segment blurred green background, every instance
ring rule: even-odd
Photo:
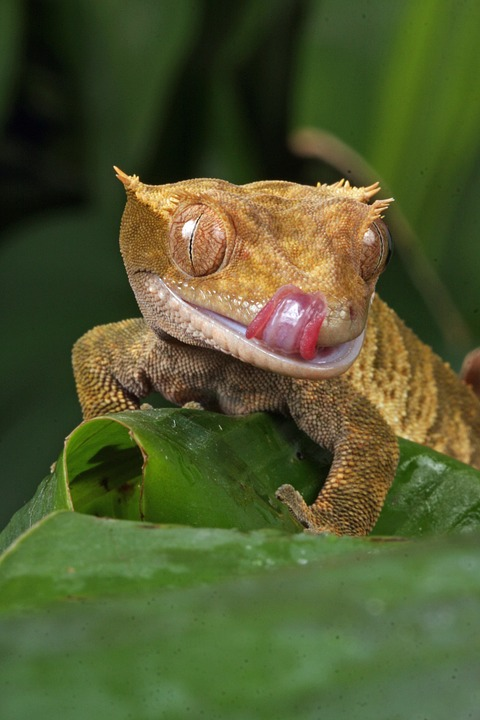
[[[0,0],[1,242],[0,246],[1,340],[0,354],[2,491],[0,527],[31,494],[58,454],[64,438],[81,419],[70,369],[70,350],[75,339],[92,326],[138,314],[116,243],[124,196],[112,172],[113,163],[148,182],[163,183],[195,176],[219,176],[236,183],[278,178],[302,182],[331,181],[343,176],[363,184],[380,178],[397,203],[389,216],[398,251],[379,289],[410,325],[457,367],[466,351],[480,342],[479,243],[480,121],[480,4],[473,0],[390,0],[245,0],[234,4],[215,0],[31,0]],[[314,127],[323,134],[295,136],[291,133]],[[310,156],[320,152],[325,162]]]

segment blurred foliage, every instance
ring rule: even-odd
[[[2,0],[0,7],[0,199],[1,375],[2,525],[31,492],[57,454],[64,437],[80,419],[70,367],[70,349],[75,339],[91,326],[138,314],[118,253],[116,236],[124,197],[110,170],[113,163],[155,184],[195,176],[217,176],[239,183],[272,177],[307,182],[335,180],[341,174],[361,183],[380,178],[397,200],[392,222],[399,253],[381,284],[381,293],[418,332],[456,365],[469,346],[480,343],[478,276],[480,245],[476,240],[480,205],[475,201],[480,172],[480,91],[478,87],[480,7],[474,0],[382,2],[378,0],[275,0],[223,3],[218,0],[71,0]],[[305,126],[330,132],[364,158],[366,171],[333,155],[332,167],[315,159],[295,156],[288,143],[289,133]],[[459,315],[431,316],[428,308],[443,307],[442,297]],[[400,207],[404,221],[393,222]],[[437,274],[439,283],[426,281]]]
[[[28,533],[0,560],[0,693],[3,715],[7,720],[127,720],[244,719],[273,720],[381,720],[450,720],[453,711],[459,720],[478,718],[480,688],[478,684],[480,564],[477,535],[383,544],[364,539],[284,535],[271,529],[245,534],[231,530],[165,527],[101,519],[61,511],[45,519],[33,535]],[[98,548],[97,563],[89,563],[92,546]]]

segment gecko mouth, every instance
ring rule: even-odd
[[[357,357],[363,345],[365,334],[365,330],[355,339],[337,345],[317,347],[314,354],[307,359],[296,353],[291,353],[274,348],[260,340],[246,337],[247,327],[233,320],[209,310],[196,306],[192,306],[200,313],[225,328],[227,332],[235,334],[242,343],[248,344],[251,350],[248,354],[252,357],[247,362],[278,372],[296,377],[324,378],[338,375],[346,371],[353,363]],[[273,369],[278,365],[281,369]]]
[[[179,329],[178,338],[188,343],[208,346],[232,355],[240,360],[269,371],[304,379],[324,379],[342,374],[351,366],[358,356],[362,348],[365,336],[365,329],[356,337],[340,344],[328,346],[316,346],[312,352],[310,341],[308,352],[299,350],[307,330],[302,331],[300,339],[286,349],[280,343],[276,348],[261,339],[255,320],[247,326],[237,321],[184,299],[167,285],[159,276],[148,273],[147,291],[159,300],[164,308],[162,313],[173,319],[168,328],[161,328],[172,334],[172,326]],[[142,309],[141,294],[137,298]]]

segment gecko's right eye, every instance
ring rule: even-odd
[[[228,221],[209,205],[203,204],[194,204],[178,208],[173,216],[170,228],[169,239],[172,258],[176,264],[183,272],[195,277],[209,275],[217,271],[222,265],[227,256]]]

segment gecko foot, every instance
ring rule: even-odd
[[[312,510],[307,504],[301,495],[292,485],[284,484],[277,489],[276,496],[279,500],[287,506],[291,513],[301,525],[311,532],[317,534],[322,534],[331,533],[328,529],[323,527]]]

